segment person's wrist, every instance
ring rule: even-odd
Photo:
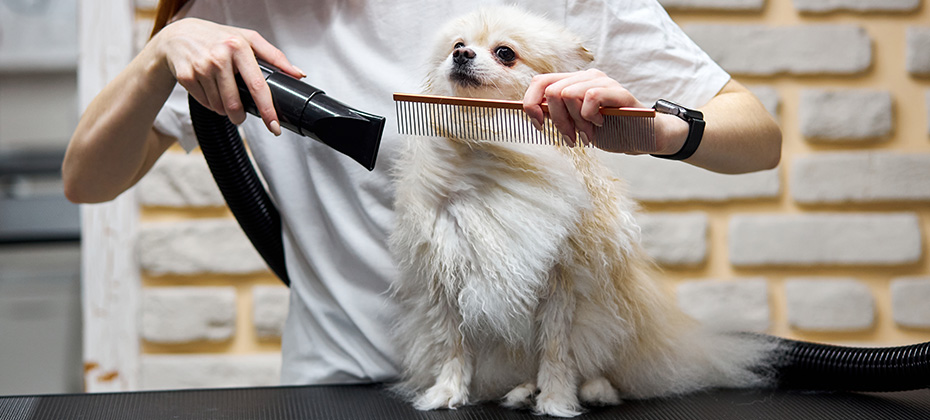
[[[137,59],[140,59],[144,76],[151,84],[151,88],[155,90],[173,89],[177,81],[174,72],[168,59],[168,41],[167,36],[171,29],[167,26],[150,40],[141,51]]]
[[[676,116],[667,114],[658,113],[655,118],[656,132],[656,151],[652,154],[665,155],[673,154],[680,150],[686,141],[688,136],[690,126],[687,122]]]

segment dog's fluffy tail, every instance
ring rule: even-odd
[[[742,388],[775,386],[779,351],[784,343],[775,337],[756,334],[720,332],[699,327],[691,329],[677,331],[677,336],[668,336],[651,345],[638,346],[628,363],[623,363],[627,371],[616,379],[629,398],[647,398],[683,394],[709,388]]]

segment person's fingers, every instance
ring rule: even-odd
[[[544,121],[545,115],[542,105],[546,101],[545,94],[546,88],[557,81],[570,76],[570,73],[550,73],[534,76],[524,95],[523,102],[523,109],[534,121],[540,127]]]
[[[182,85],[194,99],[198,101],[202,105],[207,108],[213,110],[213,107],[210,103],[200,84],[196,82],[192,84],[182,84]]]
[[[576,131],[584,133],[582,141],[586,143],[593,138],[593,125],[580,117],[580,110],[584,96],[583,86],[592,82],[592,78],[598,75],[587,72],[568,73],[545,88],[545,96],[549,106],[550,117],[553,123],[560,132],[574,143],[576,139]],[[580,86],[581,90],[574,88]]]
[[[306,75],[290,63],[281,51],[270,44],[255,31],[221,25],[197,19],[183,19],[169,25],[156,36],[165,56],[167,64],[179,82],[200,103],[218,113],[227,115],[237,125],[246,119],[244,105],[236,82],[237,73],[241,76],[255,103],[258,111],[269,130],[278,135],[282,132],[274,107],[270,91],[256,60],[255,54],[294,77],[302,77]]]
[[[600,113],[600,109],[604,107],[642,107],[642,104],[626,89],[618,85],[609,87],[594,87],[586,91],[584,100],[581,111],[582,118],[593,122],[596,118],[601,120],[599,125],[603,125],[604,117]],[[613,152],[636,153],[649,152],[643,150],[609,150]]]
[[[603,107],[643,107],[627,89],[618,86],[604,87],[593,86],[585,91],[583,103],[580,112],[582,117],[591,122],[598,122],[599,117],[599,125],[603,125],[603,116],[599,113],[599,109]]]
[[[296,78],[303,78],[307,76],[305,72],[291,63],[283,52],[264,39],[258,32],[250,30],[243,30],[243,35],[250,43],[255,56],[278,68]]]
[[[591,69],[573,73],[559,73],[545,74],[534,77],[524,97],[523,106],[528,115],[539,123],[544,115],[541,105],[545,102],[548,106],[549,117],[555,127],[561,132],[569,145],[579,139],[586,144],[595,140],[595,127],[604,125],[604,116],[600,114],[600,107],[642,107],[635,97],[618,82],[599,70]]]
[[[192,67],[188,65],[177,66],[174,70],[176,79],[183,88],[202,105],[212,110],[213,108],[199,81],[193,71]]]
[[[199,85],[204,93],[208,103],[207,107],[219,115],[227,115],[215,80],[211,78],[202,77],[199,81]]]
[[[566,106],[563,102],[559,89],[553,84],[546,88],[544,93],[548,107],[549,118],[552,123],[562,135],[563,140],[570,146],[575,146],[575,128],[572,119]]]
[[[226,67],[217,72],[215,81],[222,104],[225,113],[234,124],[241,124],[246,118],[244,107],[242,103],[236,82],[232,63],[227,62]]]
[[[583,143],[587,144],[595,139],[595,126],[603,125],[604,120],[599,111],[600,104],[596,102],[596,94],[593,98],[590,93],[617,84],[610,79],[601,77],[579,81],[563,88],[561,94],[564,102]]]
[[[524,95],[523,102],[523,110],[533,121],[537,129],[540,129],[544,119],[544,113],[541,106],[544,100],[544,89],[548,84],[543,80],[552,75],[544,74],[534,76]]]
[[[531,86],[532,90],[528,89],[525,99],[541,94],[549,106],[549,117],[553,124],[563,135],[566,139],[568,144],[574,145],[576,138],[576,129],[586,129],[593,136],[593,128],[587,128],[590,124],[580,119],[578,112],[582,104],[583,95],[567,96],[563,92],[567,88],[577,84],[589,82],[594,75],[588,72],[577,72],[573,73],[558,73],[546,74],[535,77]],[[526,110],[528,101],[524,100],[524,107]],[[588,133],[584,137],[589,138]]]
[[[280,124],[274,106],[270,90],[258,65],[255,57],[251,51],[240,51],[234,55],[234,61],[239,73],[251,95],[257,109],[267,128],[276,135],[280,135],[281,131]]]

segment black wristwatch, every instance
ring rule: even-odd
[[[703,115],[700,111],[689,109],[682,106],[660,98],[655,104],[653,108],[658,112],[677,116],[689,124],[689,129],[687,139],[679,151],[673,154],[665,155],[651,154],[655,157],[673,160],[683,160],[692,156],[699,146],[702,139],[705,126]]]

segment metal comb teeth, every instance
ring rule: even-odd
[[[494,141],[561,146],[567,144],[550,119],[546,117],[540,131],[536,129],[527,114],[523,111],[521,102],[511,101],[404,94],[395,93],[394,97],[399,133],[408,135],[442,137],[482,141]],[[654,117],[656,112],[652,109],[632,108],[601,108],[605,121],[602,127],[596,127],[594,141],[587,145],[610,151],[627,151],[650,152],[655,150]]]

